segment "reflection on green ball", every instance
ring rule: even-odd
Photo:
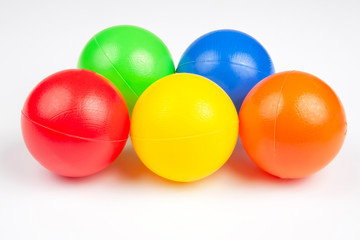
[[[156,35],[144,29],[134,26],[121,25],[108,28],[98,33],[90,39],[81,53],[78,64],[79,68],[91,70],[101,74],[115,84],[125,98],[130,114],[138,98],[146,88],[159,79],[175,72],[173,60],[167,47]]]

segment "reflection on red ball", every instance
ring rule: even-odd
[[[240,122],[239,134],[244,148],[250,157],[260,168],[273,175],[283,178],[300,178],[308,176],[318,171],[327,165],[334,158],[341,148],[346,134],[347,126],[344,109],[339,99],[332,89],[320,79],[307,73],[296,71],[289,71],[272,75],[259,82],[249,93],[244,101],[239,114]]]
[[[116,159],[121,152],[127,140],[129,131],[129,116],[126,104],[121,94],[112,83],[100,75],[91,71],[75,69],[58,72],[48,77],[38,84],[28,97],[23,107],[21,121],[23,135],[26,145],[33,157],[49,170],[60,175],[71,177],[87,176],[103,169]]]

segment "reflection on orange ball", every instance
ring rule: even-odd
[[[239,115],[240,124],[239,133],[244,148],[250,157],[260,168],[273,175],[283,178],[302,178],[310,175],[325,167],[338,153],[344,141],[347,128],[345,113],[342,104],[331,88],[320,79],[307,73],[296,71],[289,71],[272,75],[260,82],[249,92],[242,105]]]

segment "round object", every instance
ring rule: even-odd
[[[86,70],[66,70],[51,75],[38,84],[28,97],[23,107],[21,121],[23,136],[28,149],[35,159],[39,161],[44,167],[57,174],[70,177],[78,177],[90,175],[103,169],[116,159],[121,152],[127,140],[129,131],[129,116],[126,104],[120,93],[112,83],[102,76],[94,72]]]
[[[272,75],[259,83],[249,92],[242,105],[239,116],[240,125],[239,130],[241,140],[244,148],[250,157],[260,168],[273,175],[283,178],[300,178],[308,176],[318,171],[327,165],[338,153],[343,143],[347,129],[346,117],[341,102],[331,88],[318,78],[307,73],[296,71],[289,71]]]
[[[154,34],[144,29],[133,26],[121,25],[108,28],[98,33],[90,39],[83,50],[79,59],[78,66],[80,68],[92,70],[104,76],[114,83],[116,87],[120,90],[126,101],[130,114],[131,114],[134,105],[138,98],[147,87],[157,80],[167,75],[174,73],[174,65],[169,50],[161,40]]]
[[[244,98],[254,85],[264,78],[274,73],[274,69],[271,58],[261,44],[252,37],[242,32],[233,30],[218,30],[206,34],[194,41],[186,50],[180,60],[177,70],[178,73],[184,72],[197,74],[208,78],[223,88],[230,97],[235,105],[238,111]]]
[[[225,163],[234,149],[238,136],[238,118],[236,110],[231,100],[223,90],[211,81],[198,75],[182,73],[184,74],[174,74],[163,78],[152,85],[141,95],[135,106],[131,120],[131,128],[130,133],[133,145],[138,156],[149,169],[160,176],[174,181],[185,182],[196,181],[213,173]]]

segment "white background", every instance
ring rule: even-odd
[[[0,77],[1,81],[0,168],[0,239],[360,239],[360,161],[359,157],[360,117],[359,111],[360,23],[360,2],[347,0],[257,1],[252,0],[242,1],[185,1],[136,0],[92,1],[24,1],[0,1]],[[78,57],[85,43],[97,32],[107,27],[122,24],[138,25],[155,33],[167,44],[177,65],[182,53],[191,42],[201,35],[215,29],[232,28],[246,32],[260,41],[272,57],[277,71],[300,70],[311,73],[323,79],[334,89],[344,104],[348,120],[348,134],[342,150],[328,167],[311,177],[300,180],[279,180],[261,171],[252,163],[238,144],[230,160],[218,172],[199,182],[184,184],[168,182],[150,173],[140,162],[129,143],[117,161],[100,173],[87,178],[71,179],[56,176],[40,166],[29,154],[22,140],[20,128],[20,111],[27,95],[40,80],[57,71],[76,67]]]

